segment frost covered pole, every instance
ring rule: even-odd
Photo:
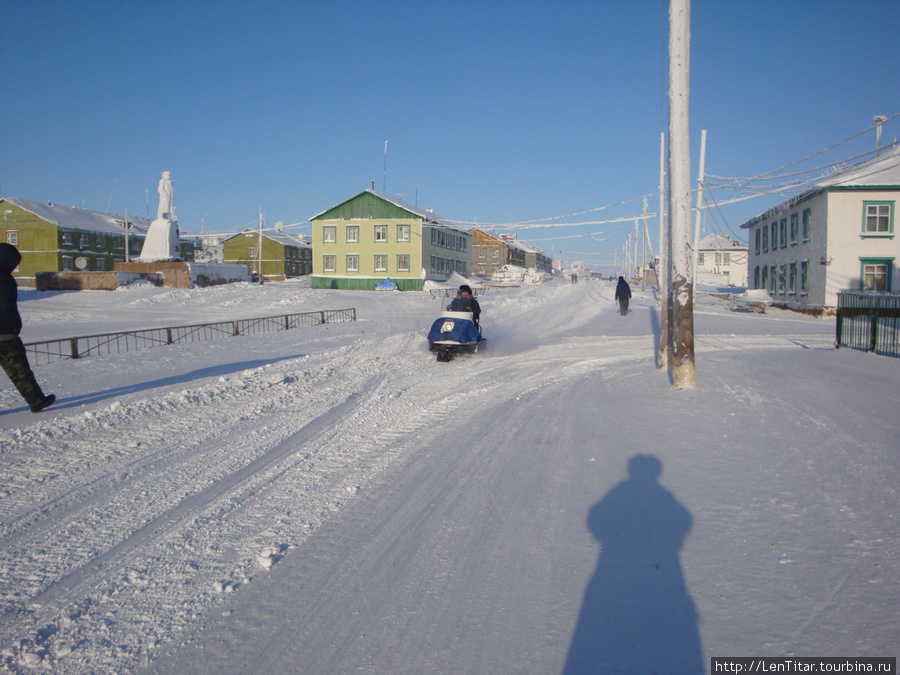
[[[263,222],[264,218],[260,206],[259,213],[259,225],[258,248],[258,268],[259,284],[263,285],[262,264],[263,260],[262,256],[263,244]]]
[[[670,310],[668,286],[669,275],[668,271],[669,257],[667,249],[668,239],[666,235],[665,220],[666,207],[665,202],[666,197],[665,186],[665,132],[660,134],[659,205],[659,263],[657,267],[657,285],[661,310],[659,349],[658,350],[658,369],[666,369],[670,360],[671,341],[669,336],[670,328]]]
[[[696,388],[694,352],[692,248],[690,239],[691,229],[691,207],[689,121],[690,0],[670,0],[669,83],[669,221],[671,264],[670,288],[672,308],[672,381],[676,388]]]
[[[696,200],[696,210],[694,234],[694,247],[692,259],[693,271],[693,283],[696,288],[698,276],[698,259],[700,234],[702,219],[702,206],[703,184],[705,177],[706,133],[705,129],[701,131],[701,144],[699,166],[698,186]]]

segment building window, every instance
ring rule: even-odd
[[[802,242],[810,242],[811,222],[811,209],[804,209],[802,216]]]
[[[486,249],[484,248],[480,248],[479,251],[479,258],[485,258],[486,256]]]
[[[780,265],[778,268],[778,294],[785,294],[786,282],[786,265]]]
[[[346,229],[346,243],[358,243],[359,239],[359,225],[348,225]]]
[[[410,225],[397,225],[397,242],[406,242],[410,241]]]
[[[72,246],[72,234],[69,232],[62,232],[62,245],[68,246]]]
[[[892,285],[891,274],[894,259],[871,259],[865,258],[861,259],[862,267],[862,272],[861,289],[869,291],[886,291],[891,290]]]
[[[796,295],[797,287],[796,288],[797,276],[797,262],[793,262],[789,265],[788,288],[788,293],[791,294]]]
[[[323,226],[323,243],[336,243],[336,226]]]
[[[777,221],[774,221],[771,225],[771,236],[770,238],[771,250],[774,251],[777,249]]]
[[[350,254],[346,256],[346,272],[359,272],[359,256],[355,254]]]
[[[730,252],[723,252],[723,264],[727,266],[730,266],[731,262],[730,261]]]
[[[80,237],[79,249],[85,249],[89,247],[89,238],[87,234],[81,234]]]
[[[790,217],[790,242],[792,246],[798,244],[799,238],[799,214],[793,213]]]
[[[336,255],[324,255],[323,258],[323,272],[336,272]]]
[[[17,247],[19,243],[18,231],[11,230],[7,232],[7,243]]]
[[[761,243],[761,230],[757,229],[755,232],[755,254],[759,256],[761,249],[760,247]]]
[[[73,258],[70,256],[62,256],[62,271],[73,271],[74,269]]]
[[[777,267],[774,265],[770,266],[769,285],[769,291],[770,295],[774,295],[776,291],[777,275]]]
[[[779,239],[780,243],[780,248],[787,248],[787,219],[783,217],[780,221],[780,225],[779,230],[780,235]]]
[[[769,230],[765,225],[762,229],[762,252],[764,253],[768,252],[768,248],[769,236],[768,238]]]
[[[800,264],[800,287],[801,295],[807,295],[809,288],[809,260],[803,260]]]
[[[498,257],[499,259],[499,249],[494,249],[493,252],[493,258],[497,259]]]
[[[699,252],[698,255],[698,265],[702,267],[705,263],[705,253],[703,252]]]
[[[892,215],[893,217],[893,202],[864,202],[864,209],[865,215],[863,227],[863,233],[870,235],[883,235],[892,234],[893,230]]]
[[[105,271],[105,259],[101,257],[95,258],[95,271]]]
[[[761,278],[761,285],[758,287],[768,291],[768,281],[769,277],[768,272],[769,269],[768,266],[763,266],[761,270],[762,275]]]
[[[387,242],[387,225],[375,225],[375,242]]]
[[[407,254],[398,254],[397,257],[397,272],[408,272],[410,268],[410,256]]]
[[[376,272],[382,271],[387,271],[387,255],[380,254],[374,256],[374,263]]]
[[[757,265],[754,269],[754,275],[753,288],[760,288],[760,269]],[[757,239],[759,238],[757,235]]]

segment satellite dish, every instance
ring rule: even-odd
[[[277,221],[275,225],[275,228],[277,232],[283,232],[284,226],[282,221]]]
[[[80,256],[74,260],[74,264],[77,269],[83,270],[87,267],[88,263],[87,259]]]

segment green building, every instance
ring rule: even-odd
[[[422,290],[425,279],[445,280],[454,271],[466,277],[469,271],[472,235],[436,217],[432,212],[412,206],[392,197],[370,190],[366,190],[311,218],[314,252],[311,288],[371,290],[386,278],[390,278],[400,290]]]
[[[312,249],[308,243],[299,237],[284,232],[264,230],[262,236],[262,274],[265,279],[279,280],[311,274],[313,265]],[[249,229],[223,240],[223,263],[247,265],[251,274],[257,274],[259,266],[259,230]]]
[[[39,202],[8,197],[0,199],[0,239],[17,247],[23,259],[13,274],[21,285],[34,285],[36,272],[91,271],[112,271],[114,262],[126,262],[125,216],[97,212],[78,207],[66,207],[47,202]],[[128,216],[128,259],[133,262],[140,254],[151,220],[135,216]],[[193,241],[181,241],[182,260],[193,260]]]

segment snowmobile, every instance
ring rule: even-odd
[[[482,336],[480,326],[475,325],[472,312],[468,312],[444,310],[440,318],[434,321],[428,335],[429,350],[436,353],[437,361],[450,362],[456,354],[466,353],[470,354],[475,353],[486,346],[486,339]]]

